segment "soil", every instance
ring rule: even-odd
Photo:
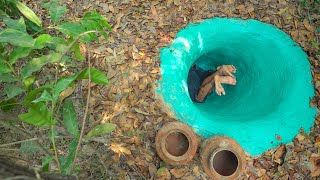
[[[174,156],[181,156],[186,153],[189,147],[188,139],[187,138],[184,134],[177,132],[173,133],[171,133],[167,136],[166,141],[166,148],[169,154],[173,155]]]

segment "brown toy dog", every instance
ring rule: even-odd
[[[211,93],[212,93],[212,88],[215,87],[216,91],[216,92],[219,96],[224,95],[226,94],[224,89],[222,86],[222,84],[236,85],[236,80],[234,75],[232,74],[236,72],[236,68],[232,65],[222,65],[217,68],[217,71],[212,74],[205,79],[204,80],[201,85],[200,88],[200,89],[196,97],[196,100],[199,102],[203,102],[207,95]]]

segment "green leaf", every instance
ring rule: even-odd
[[[63,38],[57,37],[50,37],[52,38],[48,41],[47,42],[47,46],[50,48],[55,49],[60,52],[64,52],[65,51],[67,47],[67,43],[66,42]]]
[[[0,19],[3,18],[9,18],[9,17],[4,11],[0,9]]]
[[[0,74],[3,74],[11,72],[11,70],[9,66],[3,61],[5,60],[0,60]]]
[[[72,169],[73,162],[74,160],[77,147],[78,141],[77,139],[73,139],[71,143],[70,143],[68,148],[69,152],[68,157],[63,159],[61,162],[61,166],[62,174],[70,174]]]
[[[10,64],[14,64],[19,58],[23,58],[28,56],[32,49],[31,47],[19,47],[15,48],[10,54],[9,59]]]
[[[0,74],[0,83],[4,82],[9,83],[18,81],[17,80],[17,78],[11,74],[9,73],[5,73],[7,74]]]
[[[29,106],[30,106],[32,101],[38,96],[38,94],[42,93],[45,90],[50,91],[52,88],[53,84],[46,84],[29,92],[28,93],[23,102],[23,105],[28,107]]]
[[[1,31],[0,32],[0,42],[10,43],[11,44],[16,46],[25,47],[31,47],[34,45],[34,41],[32,37],[30,35],[20,31],[14,29],[8,28]]]
[[[92,30],[97,30],[105,37],[103,38],[107,38],[108,36],[106,32],[107,31],[111,31],[111,26],[106,22],[107,18],[101,15],[98,12],[94,11],[90,11],[92,12],[87,12],[80,21],[82,25],[86,28],[87,31]],[[97,39],[96,35],[92,33],[90,33],[93,39]],[[106,29],[106,30],[104,29],[105,27]]]
[[[80,43],[76,42],[71,49],[73,51],[74,51],[76,58],[80,60],[81,61],[82,61],[86,58],[82,55],[79,45],[79,44]]]
[[[63,118],[65,125],[66,128],[68,132],[73,138],[78,139],[79,137],[79,132],[78,121],[75,109],[72,101],[68,99],[66,99],[63,105]]]
[[[105,123],[103,124],[97,125],[97,126],[90,130],[91,131],[87,134],[87,138],[89,139],[95,136],[103,135],[109,133],[111,133],[114,129],[115,131],[116,125],[112,123]]]
[[[41,35],[35,39],[35,43],[33,49],[41,49],[45,47],[48,41],[50,41],[52,37],[48,34],[43,34]]]
[[[59,53],[51,53],[53,54],[46,55],[36,58],[35,58],[30,61],[22,68],[21,73],[23,78],[27,78],[29,76],[34,72],[39,70],[45,65],[48,63],[58,62],[61,56]]]
[[[26,22],[27,31],[29,31],[33,33],[38,33],[43,31],[45,30],[41,27],[37,25],[33,22],[27,19],[26,18],[25,24]]]
[[[13,1],[18,9],[19,9],[22,14],[31,21],[36,24],[36,25],[41,27],[41,21],[32,10],[22,3],[18,1]]]
[[[48,102],[52,100],[52,98],[50,94],[49,94],[45,89],[39,98],[32,101],[33,103],[42,102]]]
[[[65,34],[72,37],[76,37],[80,34],[86,31],[84,28],[84,27],[77,23],[64,23],[60,25],[55,27],[55,29],[56,29]]]
[[[36,76],[30,76],[28,77],[24,79],[23,78],[23,83],[26,90],[29,91],[32,89],[32,86],[36,78]]]
[[[7,85],[9,86],[5,86],[4,89],[7,95],[7,99],[10,99],[19,95],[24,92],[24,90],[17,86],[11,85]]]
[[[48,156],[42,159],[42,172],[48,172],[49,170],[49,166],[50,162],[54,159],[52,156]]]
[[[83,26],[78,23],[64,23],[54,28],[65,34],[71,37],[75,38],[82,33],[86,31],[86,30]],[[89,42],[91,39],[89,35],[87,34],[81,37],[83,38],[80,38],[80,41]]]
[[[51,124],[51,118],[52,116],[49,110],[45,104],[40,102],[35,104],[30,104],[29,108],[28,113],[26,113],[19,115],[19,118],[33,125],[38,126],[50,126]]]
[[[25,142],[22,142],[20,148],[19,147],[19,152],[23,153],[24,154],[33,154],[40,151],[41,150],[41,146],[40,148],[39,145],[33,141],[29,141]]]
[[[64,15],[67,9],[65,5],[63,6],[61,6],[57,4],[52,4],[49,8],[49,12],[50,16],[54,23],[55,22],[59,22],[59,21]]]
[[[58,100],[58,97],[61,92],[68,87],[69,87],[70,84],[76,79],[77,75],[73,75],[75,76],[63,77],[60,79],[58,81],[54,89],[53,98],[55,102]]]
[[[28,32],[26,30],[26,28],[25,22],[22,16],[19,20],[15,20],[10,18],[4,18],[3,20],[7,27],[10,28],[15,29],[19,31],[26,32],[24,33]]]
[[[91,77],[91,81],[97,84],[104,85],[108,84],[108,80],[105,74],[102,72],[94,68],[91,68],[90,71]],[[78,76],[77,79],[88,79],[89,77],[88,68],[84,69]]]
[[[11,99],[7,100],[0,102],[0,108],[4,111],[8,111],[12,109],[18,105],[16,101],[14,99]]]
[[[73,76],[66,77],[62,77],[62,78],[58,80],[56,87],[54,89],[53,98],[56,102],[58,99],[58,97],[60,93],[68,87],[69,87],[71,83],[77,79],[88,79],[88,69],[85,69],[80,72],[80,73]],[[91,81],[97,84],[101,84],[103,85],[108,84],[108,82],[107,78],[104,73],[94,68],[91,68],[90,74],[91,74]]]
[[[82,19],[90,20],[94,20],[98,22],[100,24],[105,27],[110,31],[111,31],[111,27],[107,22],[107,18],[104,16],[103,16],[96,11],[90,11],[92,12],[87,12],[83,17]]]
[[[80,20],[81,25],[84,27],[85,27],[86,31],[96,30],[97,31],[103,32],[106,33],[103,30],[103,29],[99,23],[95,21],[91,20]],[[91,38],[92,39],[97,41],[99,40],[96,34],[95,36],[95,33],[90,33],[88,34]]]

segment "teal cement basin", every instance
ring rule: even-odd
[[[316,109],[309,106],[309,101],[314,95],[314,91],[309,61],[305,53],[287,34],[273,26],[254,20],[229,19],[225,18],[214,18],[206,20],[199,24],[191,24],[186,28],[180,31],[170,47],[162,49],[160,53],[162,79],[159,83],[158,91],[174,112],[177,119],[190,125],[198,134],[207,138],[214,135],[226,135],[236,140],[250,155],[258,155],[271,148],[275,147],[281,143],[289,143],[302,127],[305,132],[309,132],[316,114]],[[221,97],[214,94],[209,95],[204,103],[194,103],[190,98],[188,91],[187,79],[189,70],[193,62],[205,70],[214,69],[219,65],[228,64],[236,65],[237,71],[236,75],[237,81],[237,86],[224,86],[227,94]]]

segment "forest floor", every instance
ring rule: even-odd
[[[195,157],[188,165],[176,167],[163,163],[156,153],[154,144],[156,132],[165,123],[176,120],[164,111],[162,104],[156,96],[156,81],[161,79],[159,52],[161,48],[168,46],[175,37],[176,33],[190,23],[200,22],[208,18],[217,17],[234,17],[246,19],[256,19],[266,23],[272,24],[289,34],[304,50],[308,56],[312,67],[314,82],[316,89],[316,96],[311,102],[312,106],[320,107],[320,57],[319,53],[320,29],[320,12],[316,13],[309,4],[291,0],[192,0],[155,0],[151,1],[137,0],[110,1],[102,0],[65,0],[69,10],[66,18],[70,19],[81,17],[86,11],[96,10],[107,17],[109,22],[112,26],[112,31],[109,38],[91,46],[89,50],[92,55],[93,62],[92,66],[104,71],[108,76],[110,83],[104,87],[92,86],[89,110],[88,129],[102,122],[111,122],[117,125],[117,128],[112,134],[97,138],[90,142],[84,142],[77,163],[81,169],[78,175],[79,179],[204,179],[208,179],[201,166],[198,152]],[[247,167],[242,179],[311,179],[311,175],[320,175],[320,164],[318,169],[313,169],[310,157],[320,157],[320,119],[317,115],[314,126],[309,134],[302,132],[296,136],[293,142],[268,151],[258,157],[247,156]],[[81,118],[83,115],[86,89],[84,85],[78,89],[75,99],[78,103],[78,111]],[[27,3],[37,12],[42,12],[41,8],[35,0]],[[38,159],[34,155],[23,158]],[[60,146],[68,146],[60,142]],[[44,21],[48,17],[42,17]]]

